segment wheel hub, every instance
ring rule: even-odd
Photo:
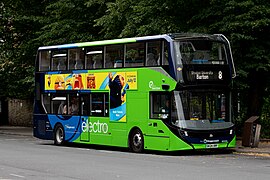
[[[60,128],[59,130],[58,128],[56,136],[58,142],[62,142],[63,140],[63,132]]]
[[[140,134],[135,134],[133,138],[133,144],[138,147],[139,146],[140,146],[142,142],[142,138],[141,138]]]

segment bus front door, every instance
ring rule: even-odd
[[[89,114],[90,114],[89,101],[89,95],[85,94],[81,94],[80,97],[80,107],[81,113],[79,114],[83,115],[81,117],[81,127],[80,129],[81,133],[80,137],[80,141],[84,141],[88,142],[90,141],[90,137],[89,124],[90,119]]]
[[[84,141],[89,142],[90,140],[90,134],[88,126],[88,122],[89,124],[88,119],[90,117],[82,116],[81,119],[81,130],[80,141]]]
[[[145,143],[148,144],[149,149],[161,150],[165,150],[165,151],[169,149],[169,134],[167,128],[161,120],[157,120],[151,119],[148,123],[148,128],[147,133],[148,137],[146,138],[146,142],[147,140],[149,141]]]

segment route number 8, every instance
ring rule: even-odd
[[[218,78],[221,79],[222,79],[222,71],[219,71],[218,74]]]

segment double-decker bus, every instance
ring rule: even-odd
[[[136,152],[147,150],[171,151],[197,149],[218,148],[234,148],[236,140],[234,126],[232,121],[231,90],[231,85],[235,72],[230,44],[226,37],[220,34],[209,35],[199,34],[181,33],[139,37],[69,44],[39,47],[36,60],[35,83],[35,102],[33,122],[34,137],[53,140],[57,146],[69,142],[102,145],[110,146],[127,147]]]

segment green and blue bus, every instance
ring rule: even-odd
[[[198,149],[219,148],[235,148],[236,139],[232,115],[232,99],[231,90],[232,80],[236,75],[229,41],[224,35],[218,34],[210,35],[189,33],[169,34],[79,43],[40,47],[36,59],[35,84],[35,99],[33,123],[33,132],[35,137],[42,139],[54,140],[55,145],[61,145],[67,142],[112,146],[126,147],[135,152],[140,152],[144,150],[172,151]]]

